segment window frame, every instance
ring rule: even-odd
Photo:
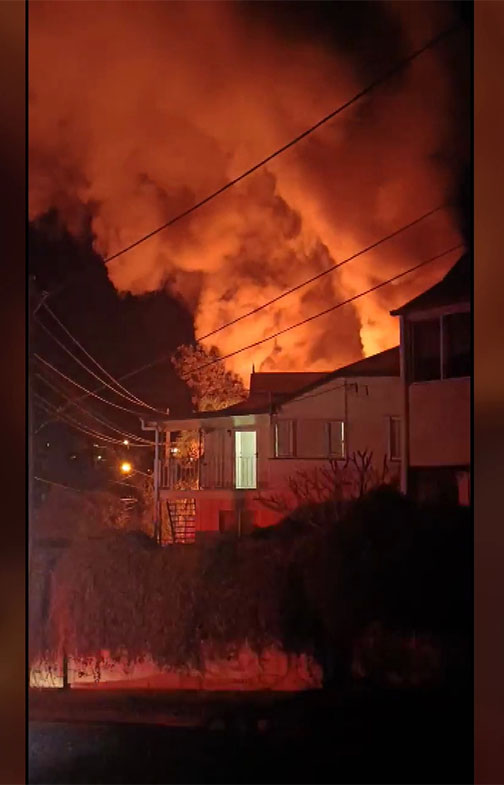
[[[332,419],[327,421],[327,432],[328,446],[327,453],[329,458],[337,460],[346,460],[347,451],[346,424],[344,419]],[[332,427],[335,423],[341,425],[341,454],[332,451],[332,441],[331,439]]]
[[[469,304],[461,304],[461,305],[440,311],[430,312],[426,312],[407,318],[407,384],[428,384],[452,380],[470,379],[471,375],[461,376],[445,376],[445,361],[444,319],[456,314],[468,314],[470,320],[471,309]],[[434,379],[429,379],[423,380],[414,378],[415,360],[414,335],[414,327],[420,323],[437,321],[439,325],[439,375]]]

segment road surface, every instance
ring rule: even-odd
[[[351,706],[307,695],[276,703],[274,699],[254,703],[240,695],[221,702],[196,698],[188,701],[180,700],[179,726],[173,726],[172,719],[176,700],[171,696],[165,722],[159,723],[160,698],[156,701],[157,723],[133,722],[131,714],[120,721],[90,719],[66,716],[59,710],[60,719],[43,719],[40,709],[29,725],[29,783],[40,783],[182,783],[453,783],[472,782],[472,719],[461,715],[460,707],[408,700],[387,698],[373,703],[354,701]],[[195,705],[209,710],[195,712]]]

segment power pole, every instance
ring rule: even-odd
[[[159,425],[156,423],[152,425],[147,425],[142,417],[140,419],[142,431],[154,432],[155,436],[155,448],[153,472],[154,492],[153,497],[153,532],[155,541],[161,544],[161,527],[160,504],[160,463],[159,454],[160,440]]]
[[[159,502],[159,490],[160,482],[159,471],[160,467],[159,456],[159,430],[157,426],[155,428],[155,445],[154,468],[154,507],[153,511],[154,523],[154,539],[161,545],[161,528]]]
[[[28,395],[27,402],[28,472],[28,560],[29,575],[31,566],[32,552],[32,529],[31,522],[34,506],[34,423],[33,398],[28,369],[27,389]],[[30,353],[33,330],[33,317],[42,299],[37,290],[36,282],[34,276],[29,276],[28,304],[28,356]]]

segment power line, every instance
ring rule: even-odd
[[[317,274],[295,286],[248,312],[224,324],[205,335],[199,336],[195,339],[198,341],[204,340],[234,324],[259,312],[270,305],[275,303],[287,296],[345,265],[351,261],[378,247],[385,242],[397,236],[417,224],[448,206],[449,205],[443,204],[432,209],[401,227],[339,262],[334,264]]]
[[[80,493],[85,493],[82,490],[71,487],[58,482],[52,481],[45,478],[37,477],[39,476],[34,476],[33,479],[40,482],[59,487],[75,492]]]
[[[43,300],[41,304],[50,315],[81,351],[95,364],[97,368],[118,386],[121,390],[117,390],[111,385],[96,374],[93,370],[89,368],[77,357],[37,318],[36,321],[57,344],[91,375],[110,389],[117,395],[121,396],[130,402],[138,404],[158,413],[164,413],[142,400],[129,391],[104,368],[82,345],[54,313],[50,307]]]
[[[98,389],[108,388],[115,394],[124,398],[131,403],[137,403],[137,401],[112,387],[111,385],[100,377],[91,369],[77,357],[50,331],[48,327],[35,317],[35,320],[40,327],[78,364],[88,373],[98,380],[102,386]],[[152,409],[157,412],[162,413],[158,409]],[[153,407],[148,406],[151,410]]]
[[[46,413],[78,430],[82,431],[88,435],[92,436],[116,445],[124,445],[124,441],[103,433],[81,422],[68,414],[64,414],[57,408],[38,393],[33,392],[37,399],[44,404]],[[138,444],[134,441],[128,446],[137,447],[152,447],[154,443],[140,437],[136,437],[126,432],[117,431],[122,435],[138,440]],[[39,377],[46,381],[44,377]]]
[[[177,222],[230,188],[293,146],[352,105],[407,66],[429,49],[435,46],[454,32],[458,30],[461,25],[456,25],[438,34],[421,47],[402,60],[347,101],[306,130],[241,174],[220,188],[181,213],[104,260],[106,262],[112,261]],[[202,340],[239,321],[255,313],[314,280],[321,276],[316,276],[252,311],[216,329],[205,336],[201,336],[198,340]],[[166,355],[121,376],[119,380],[124,380],[144,371],[167,359]],[[87,390],[85,396],[97,394]],[[338,266],[336,265],[321,274],[325,274]],[[45,299],[42,304],[49,311]],[[338,264],[345,264],[349,259]],[[368,250],[377,246],[373,244]]]
[[[431,209],[425,213],[355,253],[336,263],[310,278],[303,281],[248,312],[232,320],[221,325],[214,330],[204,335],[196,337],[196,341],[202,341],[235,324],[259,312],[289,295],[308,285],[372,250],[391,239],[397,236],[438,212],[448,207],[448,204],[442,204]],[[125,379],[142,372],[168,359],[169,355],[164,355],[133,370],[120,378]]]
[[[85,387],[76,382],[39,355],[35,353],[33,356],[39,361],[70,383],[92,396],[112,407],[120,409],[137,417],[141,414],[138,412],[127,408],[103,398]]]
[[[270,154],[238,176],[187,209],[163,224],[117,252],[104,259],[105,264],[126,253],[195,211],[232,187],[305,138],[357,102],[376,88],[401,71],[428,50],[434,47],[459,29],[462,25],[456,25],[441,32],[428,41],[421,47],[415,50],[348,100],[310,127]],[[69,282],[67,281],[47,296],[57,295]]]
[[[36,377],[58,394],[69,402],[69,404],[78,408],[85,414],[111,430],[115,431],[124,437],[127,437],[135,441],[141,442],[145,444],[153,444],[155,443],[144,438],[131,433],[122,429],[117,428],[109,421],[100,417],[84,407],[77,402],[73,401],[65,392],[60,389],[41,374],[37,373]],[[63,414],[62,406],[61,408],[56,408],[56,412],[59,414]]]
[[[70,416],[61,414],[41,396],[36,393],[34,394],[41,400],[36,402],[43,407],[46,412],[73,428],[95,438],[98,438],[111,444],[119,445],[124,443],[122,441],[99,432],[85,426],[81,423]],[[151,446],[149,445],[138,445],[134,444],[133,446]]]
[[[114,394],[121,396],[130,402],[136,402],[133,399],[112,387],[111,385],[100,377],[91,369],[77,357],[50,331],[48,327],[37,318],[34,318],[37,323],[51,338],[57,344],[77,363],[88,373],[98,380],[102,385],[101,389],[105,387],[109,388]]]
[[[191,371],[191,375],[218,362],[222,361],[229,358],[274,339],[296,328],[321,317],[374,291],[428,264],[464,247],[462,243],[456,245],[388,279],[335,305],[304,319],[265,338],[259,340],[204,364]]]
[[[439,43],[454,32],[459,29],[460,24],[443,31],[431,39],[421,47],[403,59],[348,100],[317,122],[250,168],[189,208],[127,246],[104,259],[105,263],[112,261],[136,247],[190,214],[232,187],[305,138],[348,108],[410,64],[425,52]]]

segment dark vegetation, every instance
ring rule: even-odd
[[[289,652],[310,652],[323,665],[326,684],[348,683],[353,679],[380,685],[470,684],[472,638],[472,531],[469,511],[462,508],[421,508],[389,487],[380,487],[349,504],[342,514],[341,505],[324,502],[322,515],[319,507],[287,518],[279,525],[239,539],[221,538],[215,542],[159,548],[146,534],[103,526],[101,536],[75,536],[65,545],[40,545],[33,548],[30,585],[30,657],[53,659],[63,651],[90,658],[106,648],[113,656],[134,658],[149,654],[161,665],[197,667],[208,654],[228,654],[246,641],[258,652],[277,641]],[[72,527],[70,504],[66,526]]]

